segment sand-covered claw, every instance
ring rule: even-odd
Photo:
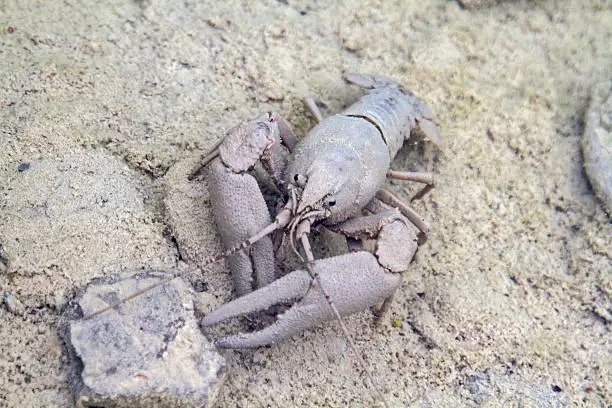
[[[260,331],[226,337],[218,340],[215,345],[222,348],[243,348],[258,347],[276,343],[326,321],[333,319],[335,315],[321,290],[306,271],[300,270],[290,273],[266,286],[226,304],[204,317],[201,326],[210,326],[233,317],[265,309],[273,305],[281,303],[296,302],[291,308],[277,318],[275,323]],[[314,269],[318,272],[321,283],[341,315],[358,312],[383,301],[394,293],[400,282],[400,275],[389,272],[380,266],[375,256],[368,252],[358,252],[314,261]]]

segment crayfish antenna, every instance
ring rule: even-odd
[[[378,384],[374,379],[355,343],[352,335],[351,335],[331,297],[330,297],[321,281],[318,273],[315,269],[315,259],[308,239],[308,235],[305,233],[300,235],[300,240],[307,259],[306,268],[312,278],[317,284],[339,324],[344,335],[349,343],[349,347],[357,357],[361,367],[365,372],[376,392],[379,396],[385,407],[389,407],[385,397]],[[309,225],[305,228],[309,229]]]
[[[83,321],[91,319],[102,314],[111,309],[113,309],[145,293],[158,287],[166,284],[180,276],[177,275],[173,276],[139,290],[124,298],[115,303],[97,311],[82,318]]]
[[[202,156],[201,160],[199,162],[189,174],[188,176],[188,180],[192,180],[196,178],[209,163],[219,156],[220,152],[219,149],[225,138],[220,138],[213,146],[210,151],[206,155]]]
[[[217,255],[205,258],[200,266],[206,266],[220,261],[252,245],[264,237],[277,230],[285,227],[289,222],[291,218],[291,212],[288,208],[278,213],[274,221],[252,236],[238,245],[223,252]],[[89,320],[121,305],[137,297],[158,287],[166,284],[179,277],[178,274],[146,287],[106,307],[84,317],[80,320]]]

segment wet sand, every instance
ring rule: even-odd
[[[606,406],[612,403],[610,347],[612,226],[586,179],[581,150],[581,136],[591,87],[612,74],[612,9],[603,1],[508,2],[468,11],[452,1],[319,3],[275,1],[216,4],[144,0],[103,5],[68,2],[0,1],[0,290],[15,295],[23,307],[0,306],[0,406],[56,407],[73,406],[67,386],[67,359],[63,357],[56,329],[68,300],[90,279],[152,268],[182,270],[186,279],[207,290],[197,295],[203,314],[231,299],[231,282],[225,266],[200,267],[203,258],[221,250],[205,182],[189,182],[186,175],[202,154],[233,125],[269,110],[281,112],[300,137],[315,124],[302,105],[302,98],[313,95],[325,105],[325,115],[337,112],[358,98],[361,91],[342,82],[342,72],[376,72],[399,80],[433,108],[445,142],[439,151],[426,144],[405,147],[393,164],[394,169],[434,171],[439,176],[435,190],[411,204],[434,228],[407,271],[383,324],[377,327],[370,311],[347,317],[345,321],[390,407]],[[332,322],[271,348],[227,353],[231,369],[217,407],[359,407],[382,406],[337,324]],[[390,187],[407,201],[418,191],[418,186],[397,182]],[[238,321],[209,333],[212,337],[245,327]]]

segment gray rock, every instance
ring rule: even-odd
[[[612,81],[608,81],[594,88],[591,99],[591,103],[585,117],[585,129],[583,137],[583,149],[585,160],[585,168],[595,193],[602,202],[604,207],[608,214],[612,214]]]
[[[25,308],[21,301],[15,296],[10,292],[4,292],[3,297],[3,301],[8,311],[16,315],[23,315],[25,312]]]
[[[70,381],[70,386],[79,407],[102,406],[107,408],[116,407],[207,407],[212,405],[226,375],[226,362],[199,330],[194,313],[192,292],[180,278],[161,285],[90,319],[82,319],[138,291],[161,281],[172,275],[162,272],[146,272],[121,280],[107,279],[89,284],[79,296],[68,313],[69,320],[61,331],[73,363]]]

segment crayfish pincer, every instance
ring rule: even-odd
[[[204,317],[201,325],[210,326],[229,318],[265,309],[280,303],[294,303],[272,325],[260,331],[226,337],[217,341],[218,347],[231,348],[257,347],[274,343],[340,315],[357,312],[380,303],[387,304],[400,284],[400,272],[407,268],[418,247],[418,233],[427,234],[429,227],[416,213],[383,187],[386,177],[434,184],[430,174],[391,171],[390,163],[413,129],[418,128],[435,144],[441,139],[430,109],[407,89],[390,79],[375,75],[349,74],[344,77],[348,82],[369,89],[368,93],[342,113],[323,119],[314,102],[307,103],[320,122],[298,143],[289,125],[277,114],[270,113],[234,128],[202,161],[207,166],[213,212],[228,255],[228,264],[233,276],[238,297]],[[348,238],[353,250],[344,255],[315,260],[309,242],[310,230],[321,225]],[[297,270],[275,279],[275,248],[269,235],[275,231],[283,232],[283,241],[297,252],[299,246],[306,259],[304,270]],[[272,218],[255,178],[248,172],[259,160],[284,199]],[[376,240],[374,253],[360,250],[362,240]]]

